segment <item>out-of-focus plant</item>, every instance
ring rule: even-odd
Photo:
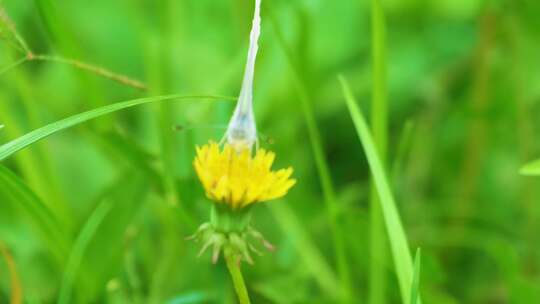
[[[520,170],[520,174],[528,176],[539,176],[540,174],[540,159],[533,161],[523,166]]]

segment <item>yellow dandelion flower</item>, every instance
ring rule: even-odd
[[[290,178],[293,172],[291,167],[275,171],[271,169],[275,156],[273,152],[262,149],[257,149],[253,157],[249,149],[238,152],[229,144],[225,144],[222,150],[216,142],[211,142],[201,147],[197,147],[194,166],[208,198],[218,203],[223,203],[234,209],[242,208],[258,202],[267,201],[283,197],[297,181]]]

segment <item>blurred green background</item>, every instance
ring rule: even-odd
[[[389,118],[388,166],[396,199],[411,248],[422,247],[421,291],[424,303],[540,303],[540,179],[518,175],[520,166],[540,155],[540,2],[532,0],[401,0],[384,0],[387,23]],[[209,204],[191,168],[195,145],[220,139],[235,103],[195,100],[186,102],[162,102],[140,106],[94,120],[48,138],[8,158],[0,165],[0,240],[15,263],[25,303],[56,303],[62,288],[70,293],[70,303],[237,303],[224,263],[212,265],[208,255],[196,259],[198,245],[183,240],[208,218]],[[263,0],[261,36],[254,91],[255,109],[263,146],[277,152],[276,167],[293,166],[298,183],[283,200],[262,204],[255,209],[254,226],[279,248],[276,252],[256,258],[256,265],[243,268],[253,303],[341,303],[334,288],[340,285],[330,221],[333,216],[344,237],[346,267],[351,276],[353,303],[368,303],[370,288],[369,269],[374,265],[384,277],[384,303],[400,303],[393,263],[388,253],[375,260],[369,255],[370,172],[341,93],[337,74],[347,76],[363,108],[369,113],[372,80],[370,0]],[[41,126],[78,113],[123,100],[173,93],[237,95],[241,84],[253,8],[250,0],[98,0],[92,1],[4,0],[0,38],[0,70],[26,56],[9,28],[14,25],[34,54],[54,55],[90,63],[144,82],[149,88],[144,92],[61,62],[32,60],[1,72],[0,85],[0,143],[7,142]],[[306,111],[301,99],[312,105],[336,195],[336,208],[327,208],[306,125]],[[0,260],[0,303],[10,303],[12,288],[7,260]],[[79,253],[74,243],[82,238],[87,246]]]

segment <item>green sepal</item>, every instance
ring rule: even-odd
[[[211,210],[210,218],[210,222],[212,226],[216,231],[228,234],[229,233],[244,233],[247,229],[251,220],[251,209],[249,206],[244,208],[238,209],[233,209],[228,206],[229,205],[214,203]]]
[[[251,216],[251,207],[247,207],[239,209],[232,209],[227,205],[215,203],[212,207],[210,215],[210,221],[201,225],[195,233],[186,239],[193,240],[202,244],[198,256],[200,256],[210,248],[212,252],[212,262],[216,263],[220,254],[224,251],[227,255],[232,256],[240,262],[243,261],[253,264],[253,260],[250,253],[250,251],[262,256],[262,254],[253,244],[254,241],[262,245],[269,251],[274,251],[274,246],[267,241],[260,232],[250,226]]]

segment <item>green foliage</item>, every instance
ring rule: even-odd
[[[66,267],[60,288],[58,303],[63,304],[72,302],[71,298],[74,281],[76,277],[85,252],[90,242],[97,231],[99,226],[111,208],[111,202],[105,201],[96,208],[96,209],[90,216],[87,222],[81,230],[80,234],[77,238],[72,249],[68,261],[67,259]]]
[[[62,130],[67,129],[76,125],[98,117],[131,107],[147,103],[175,99],[226,99],[231,100],[231,97],[217,96],[193,96],[172,95],[168,96],[159,96],[126,101],[102,107],[75,115],[55,122],[28,133],[20,137],[1,146],[0,147],[0,161],[8,157],[12,154],[44,138]]]
[[[372,1],[263,0],[260,51],[255,71],[254,105],[262,147],[276,152],[276,167],[293,166],[298,183],[284,199],[253,208],[253,226],[277,247],[277,252],[254,258],[255,266],[241,265],[251,303],[367,303],[377,286],[371,269],[380,269],[385,303],[413,303],[415,291],[425,303],[540,303],[540,205],[539,162],[526,163],[540,155],[540,71],[534,67],[540,66],[540,3],[536,1],[416,1]],[[223,303],[236,303],[235,291],[223,260],[213,266],[208,256],[196,258],[199,246],[183,240],[209,219],[210,207],[192,167],[195,146],[221,139],[234,103],[217,100],[234,100],[240,89],[253,8],[251,0],[215,1],[3,0],[0,29],[0,239],[14,259],[25,303]],[[379,191],[388,246],[383,251],[372,249],[371,187]],[[0,304],[11,299],[10,270],[0,259]],[[350,81],[346,106],[340,84],[334,80],[339,73]],[[420,254],[413,260],[409,249],[422,247],[420,284]],[[375,131],[374,125],[387,127],[386,133]]]
[[[411,304],[415,304],[419,303],[420,276],[421,268],[421,252],[420,248],[418,248],[415,255],[414,264],[414,271],[411,288],[411,299],[409,303]]]
[[[540,175],[540,160],[536,160],[525,165],[520,169],[520,173],[523,175],[533,176],[537,176]]]
[[[23,181],[7,168],[0,165],[0,196],[6,209],[7,205],[11,205],[20,210],[20,215],[34,228],[37,233],[41,234],[47,248],[59,263],[66,257],[69,246],[69,238],[64,235],[63,231],[67,227],[63,227],[51,210],[44,204],[34,192],[25,185]]]
[[[364,117],[353,96],[349,85],[343,77],[339,77],[342,85],[345,99],[359,138],[362,143],[369,164],[373,175],[376,189],[380,200],[381,208],[385,223],[393,258],[400,287],[403,303],[407,303],[412,285],[413,273],[413,264],[406,235],[396,205],[384,167],[381,161],[374,141]]]

